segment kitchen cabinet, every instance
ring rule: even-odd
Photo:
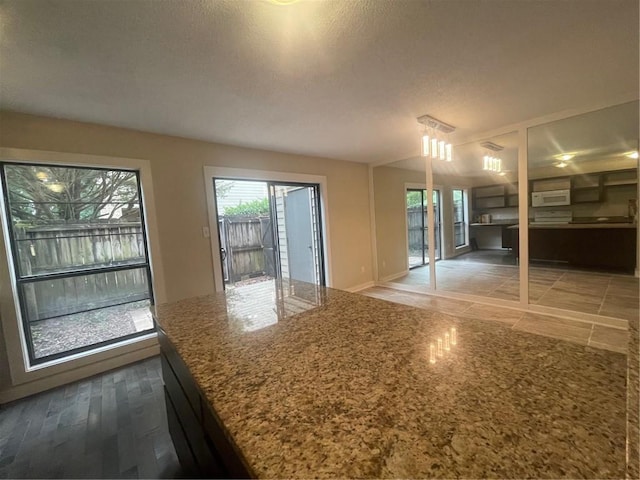
[[[591,268],[600,268],[612,271],[616,270],[627,273],[632,273],[636,265],[636,244],[637,230],[635,225],[629,223],[599,224],[577,224],[529,225],[529,257],[531,261],[541,261],[566,263],[572,266]],[[519,257],[519,231],[517,227],[511,227],[512,237],[512,245],[515,256]]]
[[[519,204],[518,184],[516,183],[514,184],[507,184],[505,188],[505,192],[506,206],[509,207],[517,207]]]
[[[479,210],[494,208],[502,208],[506,206],[505,193],[505,185],[489,185],[491,186],[477,187],[472,189],[473,208]]]
[[[638,182],[637,169],[631,169],[629,170],[624,170],[612,172],[607,172],[602,176],[604,177],[603,182],[604,187],[613,187],[631,185],[636,185]]]
[[[603,176],[599,173],[576,175],[571,177],[571,203],[574,204],[582,203],[601,202],[603,199]]]
[[[474,210],[483,210],[497,208],[514,207],[518,206],[518,183],[514,184],[500,184],[472,188],[472,205]]]
[[[571,204],[598,203],[605,201],[607,189],[638,184],[637,169],[627,169],[623,170],[591,173],[530,180],[529,192],[538,192],[558,190],[570,190]],[[484,210],[518,206],[518,183],[512,184],[499,184],[472,188],[472,206],[474,210]]]
[[[559,190],[566,190],[570,189],[571,185],[571,180],[569,176],[565,176],[561,177],[557,177],[540,179],[532,180],[531,185],[531,191],[536,192],[550,191]]]
[[[502,248],[504,248],[511,249],[513,245],[513,241],[511,233],[511,231],[508,227],[503,225],[501,230]]]
[[[191,374],[164,331],[158,326],[158,338],[160,342],[162,374],[165,385],[165,397],[169,430],[181,465],[187,474],[196,478],[249,478],[253,476],[225,435],[223,426],[204,398]]]

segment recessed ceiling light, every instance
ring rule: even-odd
[[[565,161],[561,161],[553,165],[559,168],[564,168],[568,166],[568,162],[567,164]]]
[[[639,157],[639,152],[637,151],[633,151],[631,152],[625,153],[626,156],[633,159],[638,159]]]
[[[575,157],[575,154],[562,154],[555,157],[563,162],[564,162],[568,161]]]

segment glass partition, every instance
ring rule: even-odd
[[[638,319],[638,278],[633,277],[637,267],[638,137],[638,105],[636,101],[533,127],[528,130],[529,222],[529,303],[607,317]]]
[[[481,296],[499,301],[527,302],[543,313],[548,308],[609,317],[612,325],[624,319],[638,319],[638,311],[638,102],[635,101],[533,127],[527,129],[527,184],[520,186],[518,180],[519,133],[515,132],[455,146],[453,162],[432,161],[433,191],[426,191],[427,162],[420,156],[373,168],[377,251],[379,282],[448,294]],[[527,203],[528,273],[528,299],[520,299],[519,190],[526,192]],[[430,214],[433,219],[435,241],[429,242]],[[432,200],[430,208],[425,201],[428,197]]]
[[[433,160],[433,183],[431,208],[427,207],[426,173],[427,161],[419,157],[399,161],[373,169],[379,281],[415,287],[434,288],[439,291],[492,297],[497,299],[519,301],[518,267],[512,244],[513,238],[517,238],[518,208],[517,181],[518,137],[516,132],[456,147],[453,162]],[[430,266],[429,215],[433,217],[433,256],[436,266]],[[493,159],[493,170],[484,168],[489,166],[484,157]],[[483,145],[491,141],[490,149]]]
[[[513,248],[513,238],[517,238],[518,212],[518,136],[515,132],[455,147],[453,163],[433,162],[434,188],[439,190],[442,200],[442,258],[436,264],[436,289],[440,291],[475,295],[515,301],[519,300],[519,270]]]

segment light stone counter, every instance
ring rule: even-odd
[[[331,289],[318,288],[304,284],[276,289],[271,281],[218,294],[189,299],[157,307],[155,316],[226,428],[247,463],[257,476],[268,478],[354,477],[489,478],[621,478],[625,476],[627,356],[513,330],[496,323],[452,316]],[[450,347],[430,362],[430,345],[445,339],[448,332]],[[450,344],[455,327],[456,345]]]
[[[608,223],[604,222],[600,223],[550,223],[544,223],[529,223],[529,228],[532,229],[636,229],[638,225],[631,223]],[[519,225],[513,225],[507,228],[514,229],[518,229]]]

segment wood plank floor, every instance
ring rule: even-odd
[[[0,478],[183,478],[168,430],[159,356],[8,404],[0,407]]]

